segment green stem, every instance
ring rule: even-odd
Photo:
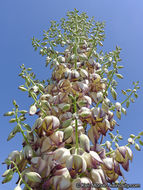
[[[78,123],[76,118],[75,120],[75,128],[76,142],[76,149],[79,147],[78,142]],[[76,98],[73,99],[74,109],[74,113],[77,113]]]
[[[37,100],[31,92],[30,94],[34,100],[35,102],[41,110],[43,113],[45,117],[47,115],[44,109],[41,108],[41,106]]]
[[[115,150],[111,151],[107,153],[106,152],[106,156],[107,156],[115,152]]]
[[[88,61],[91,56],[96,45],[96,39],[93,44],[93,46],[89,54],[88,59]]]
[[[20,178],[20,181],[21,179],[23,183],[24,183],[28,190],[32,190],[32,189],[25,181],[22,177],[22,176],[15,162],[11,161],[12,164],[14,165],[17,172]]]
[[[121,105],[125,103],[132,95],[134,91],[132,91],[130,95],[121,103]]]
[[[15,115],[17,124],[18,124],[20,131],[23,136],[24,139],[27,144],[29,144],[29,143],[25,135],[23,130],[19,121],[18,114],[18,109],[16,107]]]
[[[103,94],[103,99],[106,94],[106,92],[107,92],[112,81],[113,77],[115,73],[115,71],[114,69],[111,76],[107,87]],[[97,108],[102,101],[101,99],[96,105]]]

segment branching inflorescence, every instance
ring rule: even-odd
[[[118,119],[121,119],[121,113],[126,114],[126,110],[123,106],[129,107],[130,101],[134,102],[133,95],[137,98],[138,82],[134,83],[134,89],[121,90],[126,98],[121,103],[117,102],[117,95],[116,88],[118,84],[116,78],[122,79],[124,77],[118,72],[123,66],[117,64],[121,61],[119,54],[121,49],[118,47],[113,51],[105,54],[101,51],[97,51],[97,47],[103,46],[102,41],[104,41],[104,23],[94,22],[93,18],[89,20],[85,13],[78,14],[76,9],[67,14],[67,20],[62,19],[59,25],[55,21],[51,21],[51,26],[48,31],[44,31],[44,33],[42,41],[32,38],[32,44],[36,51],[39,47],[41,56],[46,55],[46,67],[50,64],[53,71],[51,79],[41,82],[35,79],[35,75],[31,72],[31,68],[26,69],[24,65],[20,66],[22,70],[20,75],[25,81],[24,85],[19,86],[20,90],[28,92],[29,96],[33,98],[34,102],[30,107],[29,114],[32,115],[38,114],[38,117],[32,128],[25,122],[25,115],[28,111],[20,110],[15,100],[13,103],[15,108],[4,115],[9,116],[16,116],[9,121],[17,123],[15,127],[8,137],[8,141],[16,135],[19,131],[23,136],[23,149],[20,151],[13,151],[4,162],[9,167],[3,175],[4,178],[3,183],[10,181],[16,171],[19,176],[15,190],[21,190],[21,184],[25,184],[24,189],[42,190],[53,190],[100,189],[110,189],[110,184],[114,183],[119,184],[125,183],[126,181],[121,170],[121,165],[127,172],[129,168],[129,160],[132,161],[133,155],[129,145],[135,145],[136,150],[140,150],[139,144],[135,142],[137,139],[142,146],[143,142],[139,139],[143,135],[142,131],[138,136],[131,134],[127,144],[124,146],[119,146],[118,141],[123,139],[118,130],[116,136],[112,132],[117,124],[114,118],[114,111]],[[102,142],[107,134],[111,136],[111,141]],[[121,176],[123,179],[119,182],[118,178]],[[113,101],[109,100],[113,97]]]

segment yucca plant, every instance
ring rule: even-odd
[[[29,110],[30,116],[37,114],[37,119],[32,127],[25,123],[27,111],[20,110],[15,100],[13,101],[14,109],[4,115],[7,116],[14,116],[10,121],[10,123],[16,122],[16,126],[8,136],[8,141],[12,138],[19,132],[23,135],[22,150],[16,150],[9,154],[8,158],[4,162],[8,168],[3,175],[4,179],[2,183],[8,182],[12,179],[14,172],[18,173],[19,176],[15,190],[20,190],[22,184],[25,184],[24,190],[47,190],[51,190],[102,189],[110,190],[113,185],[121,189],[127,183],[121,170],[121,165],[127,172],[129,168],[129,161],[132,161],[133,155],[130,146],[135,145],[136,150],[141,150],[137,141],[143,146],[143,142],[139,139],[143,134],[141,131],[137,136],[131,134],[126,145],[120,146],[118,141],[123,139],[118,130],[112,134],[118,124],[113,116],[116,114],[116,118],[121,119],[122,114],[126,115],[125,104],[128,109],[130,101],[134,102],[133,95],[137,98],[137,90],[139,89],[138,82],[133,82],[134,88],[121,91],[126,96],[122,102],[118,102],[116,90],[118,84],[115,78],[124,79],[119,71],[124,67],[118,63],[121,61],[119,54],[121,50],[118,46],[114,51],[107,53],[103,53],[101,47],[105,37],[104,32],[104,23],[95,22],[93,18],[89,19],[85,12],[80,14],[75,10],[67,13],[67,20],[63,18],[58,25],[55,21],[51,21],[51,25],[49,29],[43,33],[43,40],[32,39],[32,44],[35,50],[40,49],[40,54],[46,57],[46,66],[50,66],[53,71],[51,79],[40,82],[31,71],[31,68],[26,69],[24,65],[21,66],[22,72],[19,74],[25,81],[24,85],[19,86],[20,90],[28,92],[29,97],[32,97],[34,101]],[[109,139],[105,141],[104,136],[109,136]]]

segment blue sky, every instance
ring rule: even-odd
[[[3,113],[4,113],[12,109],[12,100],[16,99],[21,109],[28,109],[28,106],[34,102],[26,96],[28,95],[18,90],[18,86],[23,83],[22,79],[18,75],[20,71],[20,65],[24,63],[26,67],[32,67],[34,72],[39,79],[44,79],[49,78],[50,71],[45,66],[45,58],[41,57],[38,52],[34,52],[31,42],[31,38],[34,36],[41,39],[43,30],[48,28],[50,20],[58,20],[62,17],[65,17],[68,10],[78,9],[80,12],[85,11],[89,17],[94,16],[96,21],[106,21],[105,31],[106,37],[104,44],[103,51],[113,51],[118,44],[122,49],[121,55],[122,63],[125,67],[122,71],[124,78],[119,85],[119,89],[127,89],[128,87],[132,87],[132,81],[136,81],[139,80],[141,84],[141,88],[139,93],[139,97],[134,104],[133,103],[127,111],[127,117],[123,116],[121,121],[117,121],[120,124],[119,129],[125,140],[122,142],[126,143],[130,133],[138,134],[139,132],[143,130],[142,124],[143,120],[142,112],[143,102],[143,37],[143,0],[93,0],[59,0],[61,1],[55,0],[20,0],[5,0],[1,1],[0,10],[0,59],[1,57],[0,66],[1,95],[0,102],[0,116],[1,134],[0,143],[1,147],[0,162],[2,162],[12,150],[21,149],[21,135],[17,135],[14,139],[9,142],[6,141],[7,137],[13,126],[8,123],[8,118],[3,117]],[[143,186],[142,177],[143,164],[142,166],[143,151],[139,152],[133,149],[134,156],[132,164],[130,162],[130,168],[129,172],[124,172],[129,184],[134,183],[138,183],[142,185],[141,190]],[[0,184],[0,190],[10,190],[15,188],[15,181],[11,181],[10,183],[4,185]],[[4,165],[0,165],[0,177],[6,168]],[[30,122],[31,126],[34,122],[35,118],[31,117]]]

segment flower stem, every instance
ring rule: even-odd
[[[25,135],[23,130],[19,121],[18,114],[18,108],[16,108],[15,115],[17,124],[18,124],[20,131],[23,136],[24,139],[27,144],[29,144],[29,143]]]
[[[111,76],[107,87],[103,94],[103,99],[104,97],[106,94],[106,93],[108,90],[112,81],[113,77],[115,73],[115,69],[114,71],[113,69],[112,74]],[[97,108],[102,101],[101,99],[96,105]]]
[[[21,179],[23,183],[24,183],[28,190],[32,190],[32,189],[25,181],[22,177],[22,176],[15,162],[11,161],[12,164],[14,165],[17,172],[20,178],[20,181]]]

